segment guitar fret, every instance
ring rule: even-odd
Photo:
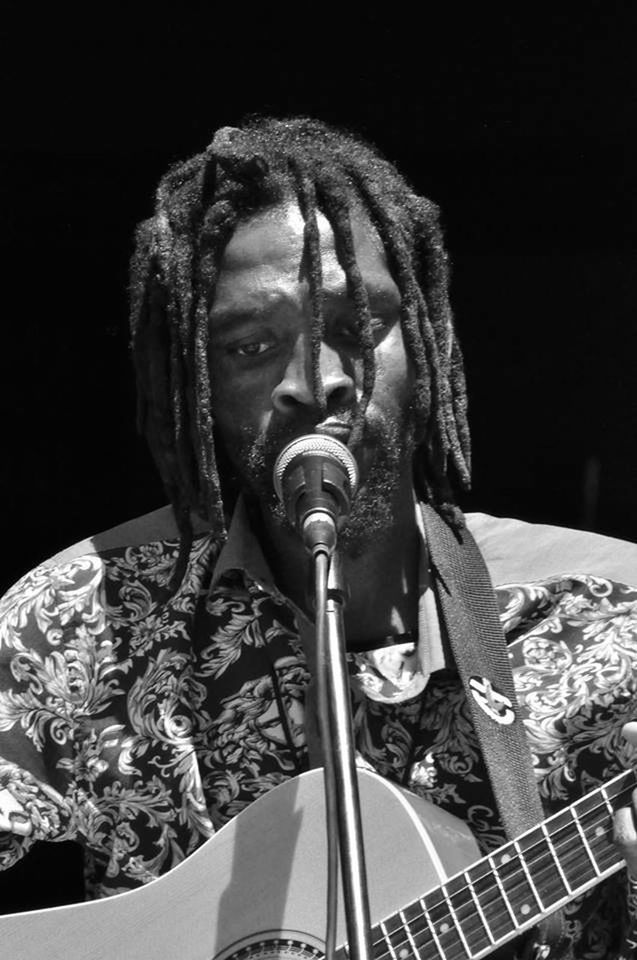
[[[496,866],[491,857],[490,859],[496,871],[496,877],[500,882],[517,925],[519,926],[524,924],[538,913],[539,902],[527,874],[523,860],[517,855],[519,851],[514,842],[498,852],[500,863]]]
[[[372,952],[373,960],[384,960],[388,955],[388,944],[385,936],[381,928],[381,924],[375,924],[371,930]],[[348,944],[345,944],[345,948],[348,948]]]
[[[614,811],[609,799],[600,792],[601,802],[597,802],[597,797],[585,798],[576,805],[581,811],[579,819],[593,857],[601,876],[609,868],[620,862],[620,857],[611,840],[613,827],[612,816]]]
[[[506,937],[520,928],[512,911],[505,892],[492,859],[478,863],[467,872],[472,889],[482,908],[482,914],[485,918],[490,935],[495,943],[508,938]]]
[[[490,927],[477,895],[473,884],[467,875],[468,889],[469,889],[474,903],[483,925],[488,938],[491,944],[495,945],[495,940],[492,935]]]
[[[441,957],[444,958],[445,954],[430,917],[427,909],[423,900],[421,898],[420,903],[421,903],[426,921],[433,940]]]
[[[551,839],[562,869],[570,888],[574,892],[589,882],[597,876],[591,865],[589,857],[582,853],[580,839],[574,823],[571,808],[566,808],[546,821],[546,829]]]
[[[435,947],[440,954],[440,949],[434,938],[434,934],[431,929],[422,900],[418,900],[403,909],[402,914],[407,925],[411,939],[415,944],[419,954],[429,957],[429,954]]]
[[[633,770],[629,770],[610,781],[601,787],[601,791],[606,799],[611,803],[611,812],[613,812],[621,806],[629,802],[630,795],[635,787],[637,787],[637,771]],[[614,805],[611,801],[617,801]]]
[[[373,960],[435,960],[471,960],[491,952],[493,948],[509,940],[553,908],[620,867],[623,862],[612,842],[612,820],[615,810],[628,800],[629,792],[637,783],[637,774],[631,772],[622,775],[563,810],[428,893],[385,919],[374,927]],[[350,954],[344,947],[338,953],[339,960],[347,960]]]
[[[544,823],[540,825],[546,840],[547,846],[551,854],[552,860],[564,885],[565,891],[570,895],[573,891],[567,877],[562,868],[561,862],[558,856],[548,831]]]
[[[601,795],[604,801],[610,815],[612,817],[615,811],[615,809],[612,804],[611,799],[609,795],[609,791],[606,786],[602,786],[601,791]],[[617,796],[617,794],[614,795]]]
[[[514,841],[514,845],[519,854],[519,860],[528,883],[528,885],[536,901],[538,909],[541,912],[543,908],[542,902],[530,872],[529,867],[523,854],[522,850],[518,841]]]
[[[585,850],[590,859],[592,865],[597,876],[601,876],[601,873],[594,858],[586,837],[584,830],[580,822],[577,811],[577,805],[575,805],[571,808],[572,812],[573,820],[580,836]]]
[[[561,871],[553,846],[541,825],[528,832],[518,839],[516,844],[520,852],[523,867],[530,880],[541,910],[547,910],[556,902],[561,900],[570,893],[570,889],[565,877]]]
[[[424,900],[428,918],[436,934],[442,948],[443,954],[447,960],[455,960],[455,958],[465,958],[470,956],[470,952],[464,943],[450,907],[444,893],[444,888],[440,888],[425,896]]]
[[[391,938],[387,930],[387,928],[384,922],[381,922],[380,925],[381,932],[383,933],[383,937],[389,948],[390,953],[393,960],[398,960],[398,956],[392,944]]]
[[[417,900],[403,908],[402,913],[405,918],[411,933],[420,948],[422,936],[428,933],[429,929],[424,907],[421,901]]]
[[[411,935],[408,924],[401,910],[397,913],[387,918],[380,925],[388,942],[394,960],[418,960],[418,953]]]
[[[404,928],[412,951],[415,958],[419,958],[419,952],[415,942],[411,934],[409,924],[403,911],[400,911],[400,916],[404,925]]]
[[[493,945],[494,941],[472,884],[467,874],[459,874],[446,883],[447,895],[457,923],[460,928],[463,939],[470,953],[479,954],[485,949]]]
[[[447,905],[459,936],[466,951],[469,957],[471,954],[471,949],[465,937],[456,912],[451,901],[451,898],[445,885],[443,883],[442,889],[447,899]]]

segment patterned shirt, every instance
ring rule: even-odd
[[[204,532],[193,543],[186,575],[176,592],[169,587],[179,541],[161,538],[72,557],[34,569],[0,600],[0,790],[7,790],[29,817],[29,834],[5,833],[0,836],[0,866],[9,868],[36,840],[77,840],[85,848],[90,869],[89,897],[104,897],[143,885],[174,867],[252,801],[309,766],[305,729],[306,693],[310,679],[300,637],[300,613],[272,584],[258,550],[250,545],[248,563],[231,536],[218,563],[222,544]],[[547,816],[637,762],[637,751],[621,739],[621,726],[637,716],[637,590],[603,577],[579,574],[496,587],[496,595],[542,799]],[[417,647],[408,644],[349,656],[356,745],[361,762],[444,808],[470,825],[483,852],[492,850],[504,840],[458,673],[447,668],[427,676]],[[629,928],[625,872],[620,872],[566,908],[568,931],[576,958],[629,956],[621,937]]]

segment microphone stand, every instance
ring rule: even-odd
[[[349,449],[335,438],[321,434],[310,434],[293,439],[279,454],[273,468],[274,491],[313,559],[311,571],[314,575],[317,649],[317,680],[319,699],[319,720],[324,759],[328,856],[328,886],[326,960],[334,960],[339,848],[349,956],[353,960],[372,959],[370,920],[352,727],[342,611],[345,593],[336,546],[338,518],[346,516],[358,485],[358,471],[355,459]]]
[[[350,960],[372,960],[369,904],[362,835],[359,794],[356,772],[343,618],[345,591],[338,553],[321,550],[314,553],[319,720],[323,750],[328,846],[328,917],[326,939],[326,960],[333,960],[335,947],[337,873],[337,854],[335,838],[339,841],[342,884]]]

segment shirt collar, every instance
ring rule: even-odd
[[[219,555],[213,574],[211,588],[215,588],[221,578],[230,571],[239,570],[260,586],[271,592],[275,590],[274,579],[259,542],[251,527],[244,498],[240,496],[236,503],[226,541]]]
[[[212,578],[211,588],[216,587],[221,578],[230,571],[240,571],[269,592],[278,592],[271,570],[266,560],[259,542],[251,526],[244,497],[240,495],[235,506],[231,521],[227,539],[218,557]],[[414,492],[414,510],[416,522],[420,536],[419,588],[421,597],[430,580],[429,558],[424,527],[420,505]]]
[[[274,579],[259,542],[251,526],[245,501],[240,494],[234,509],[226,542],[221,550],[215,566],[211,586],[215,587],[222,576],[232,570],[239,570],[261,585],[274,590]],[[414,492],[414,506],[415,518],[421,541],[420,579],[421,585],[428,572],[428,557],[424,527],[419,503]]]
[[[424,688],[431,672],[443,668],[445,664],[440,628],[432,584],[425,530],[419,503],[414,493],[415,518],[421,541],[419,571],[418,642],[401,644],[402,655],[399,659],[400,682],[396,685],[394,678],[385,690],[385,680],[390,681],[391,673],[381,666],[379,676],[372,683],[380,683],[384,691],[376,698],[394,701],[414,696]],[[235,507],[226,541],[219,555],[212,578],[211,590],[215,588],[223,576],[231,571],[238,571],[245,577],[270,594],[280,595],[259,542],[251,527],[244,499],[240,496]],[[303,612],[287,599],[282,597],[294,611],[306,654],[314,645],[313,634],[314,628]],[[375,659],[388,656],[382,650],[356,654],[355,659],[359,666],[365,664],[375,672],[380,668]],[[370,678],[366,676],[364,686],[369,683]]]

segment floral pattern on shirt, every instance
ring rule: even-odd
[[[77,558],[62,565],[37,567],[0,601],[0,786],[8,787],[30,816],[33,828],[29,838],[5,833],[0,840],[0,866],[8,867],[37,839],[75,839],[84,845],[96,870],[91,887],[93,896],[107,896],[144,884],[175,866],[227,821],[274,786],[308,767],[305,731],[306,692],[310,681],[292,608],[279,593],[266,590],[239,571],[227,571],[211,586],[219,545],[206,535],[195,539],[186,576],[175,594],[168,587],[179,545],[163,541]],[[499,588],[496,592],[511,653],[514,675],[547,815],[636,762],[635,751],[620,738],[623,723],[637,716],[637,591],[596,577],[579,575]],[[357,654],[350,662],[356,744],[361,760],[384,776],[406,786],[469,823],[484,852],[504,841],[463,689],[454,670],[438,671],[419,694],[382,700],[366,695],[382,657]],[[576,958],[616,957],[627,911],[618,875],[567,907],[567,920]]]

